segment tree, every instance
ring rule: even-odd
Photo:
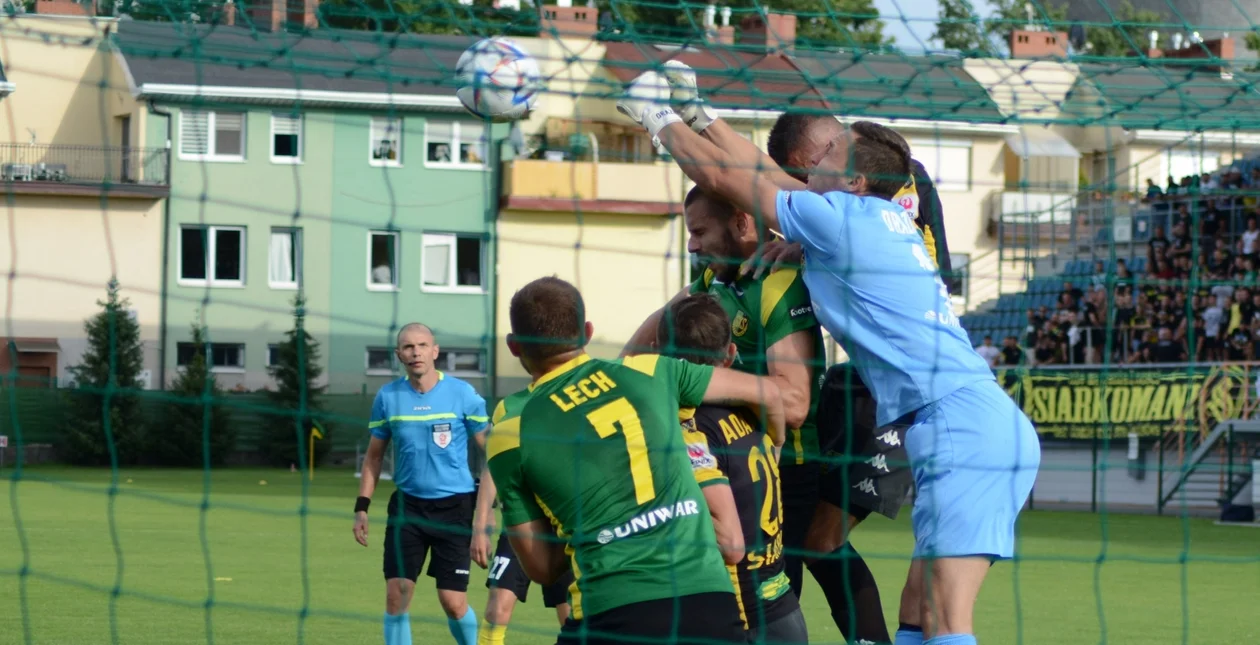
[[[501,9],[494,6],[494,0],[474,0],[470,5],[448,0],[324,0],[318,9],[321,22],[333,27],[390,33],[407,32],[426,34],[458,34],[478,36],[534,36],[538,33],[539,17],[535,8],[522,3],[522,10]]]
[[[209,465],[222,465],[235,443],[235,432],[220,402],[223,393],[206,359],[207,344],[204,327],[195,321],[192,326],[192,355],[172,385],[171,392],[176,398],[163,406],[161,424],[152,424],[149,429],[148,454],[156,463],[171,466],[203,466],[206,462],[206,447]]]
[[[1149,47],[1149,32],[1160,28],[1168,23],[1168,17],[1160,12],[1147,9],[1136,9],[1128,0],[1124,1],[1115,14],[1116,20],[1108,27],[1089,27],[1087,31],[1087,53],[1092,56],[1105,57],[1123,57],[1144,55]]]
[[[279,344],[274,364],[268,367],[269,374],[276,382],[277,388],[267,394],[277,413],[267,425],[260,448],[269,463],[279,466],[301,463],[306,459],[311,432],[317,425],[321,427],[325,439],[315,442],[315,458],[317,462],[325,456],[331,447],[330,438],[331,428],[324,422],[321,398],[325,388],[316,384],[323,372],[320,362],[319,344],[305,329],[305,298],[299,293],[294,300],[294,328],[286,333],[286,340]]]
[[[140,459],[144,440],[143,413],[138,393],[144,357],[139,324],[129,311],[130,300],[119,296],[120,286],[115,278],[107,284],[107,299],[98,302],[102,311],[85,321],[84,328],[88,344],[81,363],[69,368],[76,385],[69,393],[70,414],[59,448],[62,458],[77,465],[111,465],[111,448],[118,464],[134,464]]]
[[[989,18],[982,18],[976,10],[976,3],[971,0],[940,0],[938,26],[932,38],[939,40],[944,48],[971,55],[984,56],[993,55],[1005,49],[1013,31],[1030,23],[1025,0],[993,0],[994,12]],[[1032,2],[1033,12],[1033,24],[1056,30],[1066,31],[1067,5],[1056,6],[1045,2]]]

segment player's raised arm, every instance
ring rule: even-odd
[[[675,359],[662,359],[668,367],[670,375],[666,377],[674,380],[678,389],[680,406],[695,407],[703,403],[711,403],[747,406],[765,416],[767,433],[776,447],[781,447],[785,440],[786,427],[780,391],[772,379],[750,375],[726,368],[697,365]]]
[[[716,114],[699,95],[695,73],[691,67],[678,60],[669,60],[664,63],[663,74],[670,87],[672,101],[681,105],[679,113],[683,120],[693,131],[711,142],[730,157],[732,162],[746,168],[755,169],[776,186],[790,189],[799,185],[770,157],[749,140],[740,135]]]
[[[653,352],[657,335],[657,329],[665,311],[673,304],[689,295],[691,287],[687,286],[682,289],[662,307],[650,314],[632,336],[623,349],[620,356],[624,357]]]
[[[668,105],[669,89],[664,79],[654,72],[644,72],[627,88],[626,96],[617,103],[617,109],[625,115],[644,126],[653,137],[659,139],[677,161],[685,174],[704,190],[725,199],[737,208],[758,217],[769,228],[781,230],[775,214],[777,194],[780,188],[757,172],[755,167],[741,166],[738,160],[709,141],[691,131]],[[785,182],[790,189],[803,189],[804,184],[789,178]]]

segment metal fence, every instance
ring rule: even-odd
[[[92,146],[6,143],[0,145],[0,182],[51,182],[77,184],[124,184],[161,186],[169,184],[168,169],[169,150],[162,148],[147,148],[112,146]]]

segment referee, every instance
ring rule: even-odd
[[[385,645],[408,645],[412,643],[408,611],[415,583],[428,557],[427,574],[435,580],[439,602],[447,616],[449,629],[458,645],[476,645],[477,619],[466,598],[470,565],[470,534],[474,509],[474,480],[468,464],[468,441],[472,439],[483,445],[488,420],[484,399],[466,382],[443,374],[434,367],[440,349],[430,328],[418,323],[409,323],[398,332],[396,354],[407,375],[382,387],[375,397],[369,427],[372,436],[363,465],[353,530],[357,543],[367,547],[368,508],[379,478],[383,456],[391,439],[395,445],[395,491],[389,500],[387,528],[384,541],[384,574],[387,590],[383,630]]]

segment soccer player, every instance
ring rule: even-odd
[[[782,523],[784,510],[778,468],[771,454],[771,440],[760,428],[760,421],[746,409],[717,405],[704,405],[682,410],[684,435],[698,480],[705,492],[712,483],[729,482],[738,511],[746,555],[736,566],[733,578],[748,643],[766,642],[787,645],[808,642],[807,627],[795,593],[791,588],[784,568]],[[738,348],[732,341],[731,324],[726,310],[712,295],[696,293],[671,305],[658,326],[657,347],[668,348],[671,355],[697,364],[729,367],[736,359]]]
[[[474,538],[472,556],[479,566],[489,569],[486,585],[489,590],[487,604],[483,613],[478,638],[478,645],[503,645],[508,625],[517,602],[526,602],[530,581],[512,550],[507,532],[500,533],[492,558],[488,558],[488,537],[493,531],[493,502],[496,495],[496,488],[490,472],[486,468],[481,474],[477,508],[473,525]],[[563,625],[572,611],[567,596],[574,577],[570,571],[563,574],[557,581],[542,588],[543,606],[555,609],[559,625]],[[496,407],[491,420],[492,427],[519,416],[519,411],[531,393],[527,389],[505,397]],[[486,541],[487,546],[479,546],[480,539]]]
[[[802,573],[801,549],[818,499],[818,439],[814,420],[825,353],[820,326],[814,316],[810,297],[799,271],[788,267],[763,276],[737,275],[741,264],[771,235],[752,215],[737,210],[727,202],[693,187],[684,200],[684,217],[689,234],[688,249],[708,264],[703,274],[671,300],[671,305],[689,294],[706,293],[715,296],[728,314],[738,352],[732,368],[774,379],[783,397],[789,432],[780,464],[784,499],[784,540],[787,574],[794,592],[799,596]],[[650,315],[628,343],[622,354],[638,353],[653,345],[665,307]]]
[[[363,464],[359,494],[355,506],[354,537],[362,545],[367,547],[369,505],[378,481],[384,452],[392,440],[396,452],[394,482],[397,489],[390,498],[384,545],[384,573],[387,589],[384,635],[385,645],[411,645],[411,634],[408,610],[416,581],[428,557],[428,575],[435,580],[439,603],[448,618],[448,626],[457,645],[476,645],[477,619],[466,598],[470,564],[469,532],[473,521],[475,484],[468,463],[468,441],[485,442],[482,433],[488,422],[484,399],[466,382],[439,372],[434,366],[440,349],[429,327],[413,322],[398,332],[396,354],[407,375],[383,386],[375,396],[369,426],[371,438]]]
[[[560,632],[559,643],[609,643],[678,640],[743,641],[743,631],[725,560],[743,558],[743,544],[720,543],[692,468],[678,423],[679,408],[722,401],[758,406],[777,445],[783,442],[783,415],[777,387],[767,379],[653,355],[610,361],[591,359],[584,350],[594,328],[585,321],[582,297],[574,286],[557,278],[541,278],[526,285],[511,299],[509,348],[533,378],[529,396],[516,418],[499,422],[489,436],[487,452],[510,542],[524,570],[535,583],[550,584],[570,569],[576,580],[570,591],[573,613]]]
[[[1013,557],[1015,521],[1031,489],[1041,457],[1038,439],[1030,421],[998,385],[991,370],[975,352],[952,310],[948,292],[909,215],[890,199],[910,180],[910,156],[883,137],[856,136],[850,131],[830,142],[814,165],[806,186],[776,168],[756,168],[762,153],[718,119],[708,126],[717,130],[706,138],[694,133],[669,106],[669,86],[654,72],[645,72],[632,83],[616,106],[665,146],[695,184],[766,220],[766,224],[805,249],[805,277],[819,320],[846,348],[861,379],[874,393],[880,427],[906,417],[912,420],[905,442],[917,490],[912,519],[916,544],[902,602],[918,607],[921,631],[898,630],[897,645],[926,642],[932,645],[974,645],[972,620],[975,601],[993,560]],[[730,141],[725,151],[709,139]],[[881,127],[871,123],[861,128],[871,131]]]

